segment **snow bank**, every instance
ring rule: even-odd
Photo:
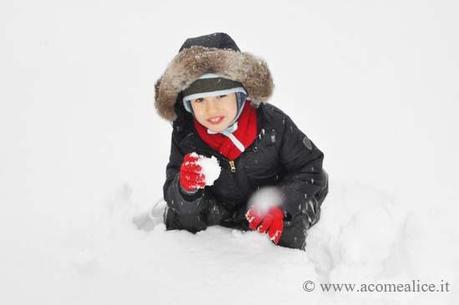
[[[389,304],[404,301],[422,304],[435,303],[446,304],[453,294],[438,294],[328,293],[317,291],[319,283],[362,283],[403,282],[413,279],[437,281],[441,279],[457,280],[457,276],[449,267],[457,264],[457,251],[443,256],[446,261],[432,268],[427,267],[438,254],[435,249],[444,249],[452,240],[441,241],[417,234],[423,223],[420,215],[408,213],[400,208],[396,198],[368,186],[339,184],[331,180],[332,193],[323,206],[323,219],[309,232],[307,252],[274,246],[265,236],[256,232],[242,232],[217,226],[195,234],[184,231],[165,231],[164,224],[159,221],[147,231],[138,230],[131,220],[146,208],[132,200],[133,191],[126,184],[90,214],[84,226],[81,222],[62,224],[59,231],[48,232],[53,238],[40,247],[30,247],[14,260],[19,264],[6,265],[6,274],[15,275],[7,285],[16,289],[6,290],[6,298],[24,304],[38,299],[47,304],[121,304],[150,301],[156,304],[182,303],[197,299],[203,304],[214,304],[217,298],[220,304],[275,302],[294,304],[309,302],[320,302],[324,304]],[[308,280],[316,283],[316,291],[310,292],[303,291],[303,283]],[[19,282],[29,289],[27,294],[16,294]],[[161,212],[152,216],[161,219]]]

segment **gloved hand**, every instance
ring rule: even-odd
[[[284,213],[282,209],[278,207],[272,207],[263,215],[254,208],[250,208],[247,212],[245,216],[249,224],[249,228],[252,230],[256,230],[261,233],[267,233],[270,239],[276,244],[278,244],[282,234],[283,229]]]
[[[197,162],[199,158],[196,153],[189,153],[185,155],[182,163],[180,169],[179,179],[180,185],[185,192],[191,193],[195,192],[200,188],[204,188],[206,184],[205,181],[205,176],[202,172],[202,168]]]

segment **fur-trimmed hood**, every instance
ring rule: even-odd
[[[179,52],[169,64],[161,78],[156,81],[155,86],[155,107],[159,115],[165,119],[173,122],[177,117],[174,108],[178,97],[181,91],[185,89],[203,74],[208,73],[215,73],[221,75],[226,78],[240,82],[248,92],[249,98],[253,104],[257,105],[263,102],[267,102],[272,93],[274,85],[269,68],[264,60],[246,52],[241,52],[230,49],[224,49],[211,47],[197,46],[192,46]]]

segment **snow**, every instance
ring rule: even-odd
[[[248,201],[249,206],[255,209],[259,215],[263,215],[271,208],[277,206],[281,206],[284,201],[283,194],[275,187],[262,187],[252,194]]]
[[[458,304],[459,261],[458,192],[459,153],[457,109],[459,74],[457,4],[451,1],[319,2],[232,1],[231,8],[244,7],[245,21],[207,1],[201,3],[172,1],[157,3],[142,0],[110,2],[96,1],[64,2],[23,0],[0,3],[0,142],[0,304],[179,304],[183,303],[218,304]],[[276,85],[271,102],[283,109],[325,154],[324,166],[330,176],[330,192],[323,205],[320,222],[308,232],[307,252],[274,246],[266,237],[256,232],[241,232],[215,226],[194,235],[184,231],[165,231],[160,211],[144,216],[161,197],[170,147],[171,126],[154,113],[152,87],[185,38],[224,30],[234,37],[240,48],[267,59]],[[451,282],[451,292],[419,293],[394,293],[320,292],[319,283],[405,283],[416,280],[427,283]],[[306,280],[317,283],[313,293],[302,289]],[[152,222],[138,230],[139,222]]]
[[[198,163],[202,168],[201,172],[204,174],[205,178],[206,186],[212,186],[215,180],[217,180],[220,174],[221,170],[218,160],[214,155],[210,158],[206,157],[207,156],[198,155]]]

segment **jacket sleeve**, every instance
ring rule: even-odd
[[[169,161],[166,168],[166,180],[163,187],[163,195],[167,205],[167,209],[165,215],[165,223],[167,229],[184,229],[194,233],[195,232],[206,229],[207,226],[219,221],[213,214],[209,215],[209,210],[217,214],[216,210],[218,207],[212,194],[207,188],[201,189],[194,193],[187,193],[180,187],[179,180],[179,175],[180,167],[184,157],[184,154],[179,147],[176,135],[173,133],[171,141],[171,147]]]
[[[284,206],[288,215],[295,217],[300,214],[306,214],[308,221],[310,227],[317,223],[320,217],[321,205],[328,192],[328,174],[322,169],[324,155],[314,144],[295,124],[287,114],[284,118],[284,128],[282,132],[282,138],[279,156],[284,174],[278,185],[281,189],[284,195]]]

